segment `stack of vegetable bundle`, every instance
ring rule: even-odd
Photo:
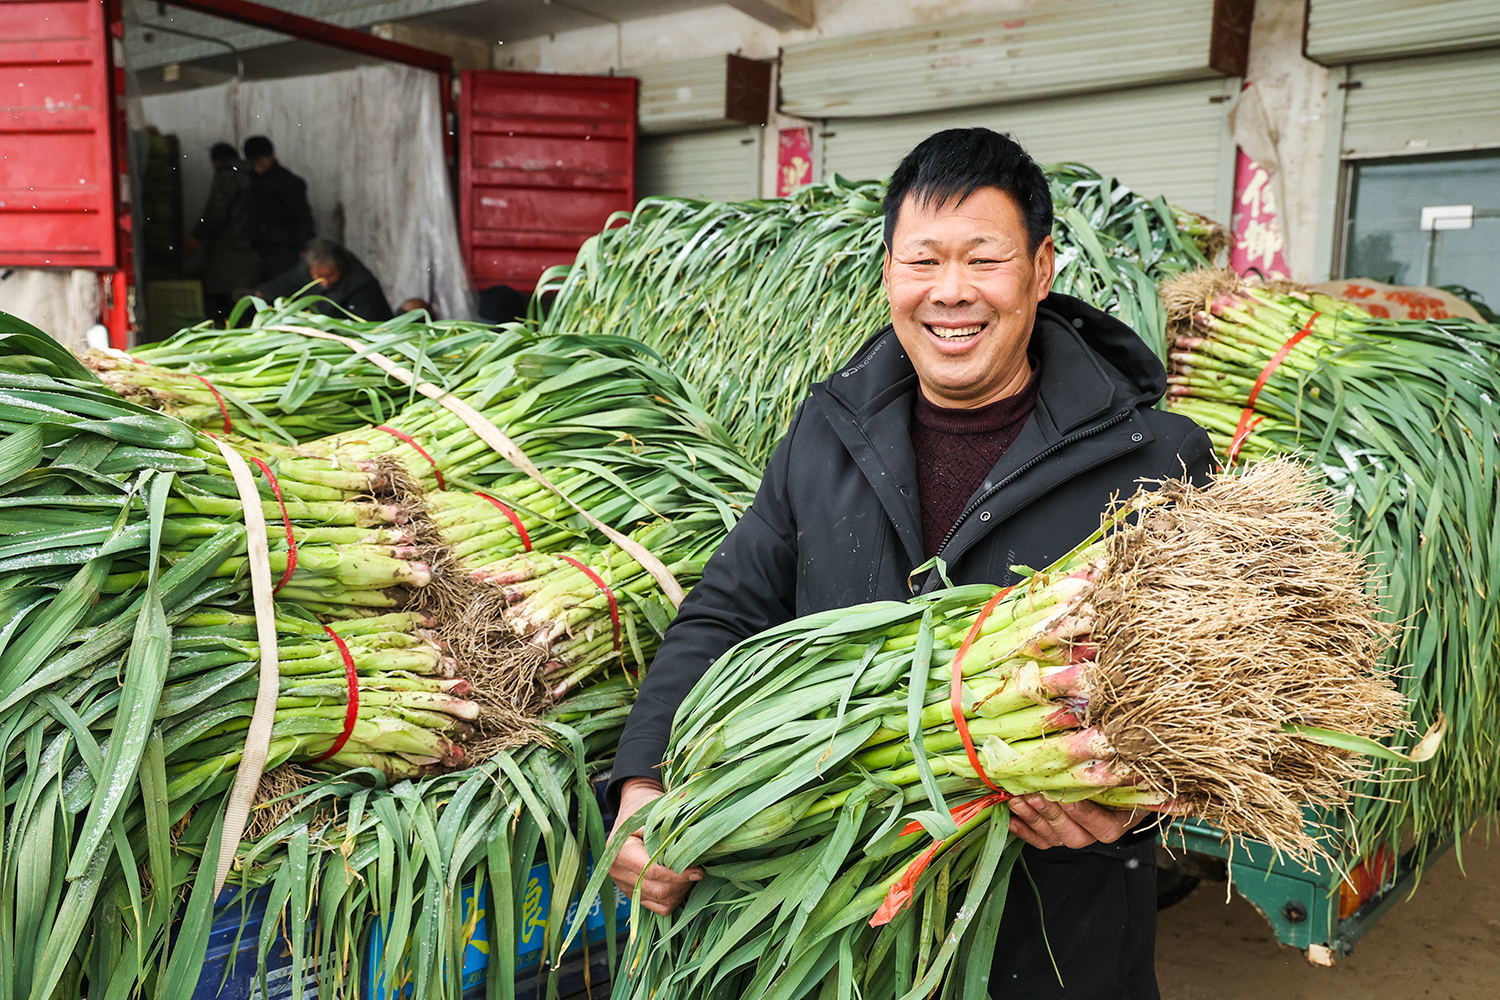
[[[1381,839],[1394,849],[1411,833],[1422,851],[1433,841],[1459,836],[1500,797],[1500,771],[1473,762],[1491,760],[1500,748],[1500,682],[1494,671],[1500,627],[1500,608],[1489,596],[1500,569],[1492,518],[1500,505],[1500,483],[1494,472],[1500,449],[1500,371],[1495,364],[1500,327],[1461,320],[1374,319],[1354,305],[1287,286],[1248,287],[1227,274],[1189,275],[1163,289],[1176,321],[1169,404],[1206,427],[1226,461],[1242,461],[1276,453],[1301,455],[1319,469],[1348,509],[1352,533],[1379,569],[1386,617],[1405,625],[1390,661],[1406,665],[1400,684],[1424,727],[1446,712],[1450,728],[1440,755],[1421,771],[1424,780],[1381,786],[1379,795],[1359,797],[1351,807],[1368,843]]]
[[[719,425],[703,411],[694,391],[636,343],[613,337],[538,336],[518,326],[502,331],[457,374],[451,398],[465,404],[509,438],[536,470],[520,468],[477,435],[461,414],[427,398],[403,411],[384,428],[347,432],[305,445],[357,474],[379,476],[394,464],[426,491],[421,503],[445,553],[444,583],[455,591],[456,615],[479,636],[498,615],[545,661],[538,696],[557,696],[616,664],[643,670],[673,613],[659,578],[618,540],[604,538],[582,512],[643,547],[683,589],[692,586],[708,557],[750,498],[756,478]],[[466,589],[456,575],[481,588]]]
[[[0,821],[8,850],[0,851],[0,896],[6,993],[24,996],[81,995],[84,979],[96,995],[126,990],[148,971],[129,964],[163,947],[192,858],[175,846],[196,837],[217,847],[218,826],[257,693],[258,650],[248,612],[243,514],[219,449],[184,424],[114,397],[62,349],[9,319],[0,335],[0,561],[5,624],[0,629],[0,763],[7,792]],[[283,669],[270,732],[269,765],[298,760],[340,769],[355,766],[382,780],[458,764],[482,714],[425,617],[404,612],[320,626],[285,604],[274,622]],[[342,615],[365,605],[403,604],[431,572],[397,536],[398,510],[356,498],[367,479],[330,469],[320,477],[307,464],[276,479],[262,471],[260,504],[272,539],[300,541],[295,567],[288,547],[271,564],[289,592],[301,585]],[[115,938],[84,931],[115,926]]]
[[[625,225],[608,228],[585,243],[573,265],[545,275],[538,293],[558,293],[540,327],[545,333],[604,330],[637,338],[670,360],[675,371],[702,389],[709,411],[727,427],[752,463],[763,464],[810,384],[847,359],[863,340],[889,322],[880,280],[883,183],[835,180],[805,187],[785,199],[724,203],[652,198],[641,201]],[[1083,166],[1068,164],[1048,169],[1057,210],[1058,277],[1054,288],[1111,311],[1161,347],[1166,321],[1156,294],[1156,281],[1209,263],[1202,250],[1161,200],[1149,201]]]
[[[618,996],[672,997],[983,997],[1010,868],[1020,847],[1008,834],[1006,799],[1040,789],[1057,798],[1174,805],[1303,857],[1324,850],[1303,827],[1302,804],[1342,802],[1365,767],[1351,750],[1395,755],[1374,741],[1406,728],[1401,700],[1377,662],[1391,629],[1380,622],[1362,561],[1346,552],[1331,505],[1296,467],[1282,462],[1198,490],[1178,481],[1136,498],[1107,519],[1119,529],[1085,545],[1009,593],[978,586],[808,616],[743,642],[715,664],[679,709],[663,773],[667,790],[645,817],[645,842],[655,861],[677,870],[704,863],[707,874],[673,918],[636,910],[637,927]]]
[[[381,424],[410,402],[414,394],[360,354],[342,345],[275,326],[295,320],[296,326],[337,333],[361,341],[369,349],[395,358],[430,382],[446,385],[446,374],[492,337],[490,328],[477,324],[424,322],[415,314],[406,314],[382,324],[347,321],[298,311],[296,302],[260,311],[246,328],[232,326],[225,330],[203,327],[185,329],[163,343],[138,347],[130,354],[112,350],[88,351],[82,360],[119,394],[202,429],[289,444],[363,426]]]

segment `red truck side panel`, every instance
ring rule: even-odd
[[[466,70],[461,76],[460,153],[460,215],[463,249],[471,281],[477,289],[501,283],[530,292],[546,267],[569,263],[585,239],[602,229],[611,213],[634,207],[637,80],[626,77],[575,76]]]
[[[111,268],[117,265],[116,228],[106,30],[103,5],[97,0],[23,0],[0,3],[0,266],[92,268]]]

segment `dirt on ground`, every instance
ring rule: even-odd
[[[1500,997],[1500,842],[1490,843],[1482,832],[1471,835],[1462,842],[1462,872],[1457,852],[1450,851],[1429,868],[1413,896],[1400,901],[1359,941],[1351,955],[1339,957],[1332,968],[1312,967],[1300,951],[1280,946],[1264,917],[1236,893],[1226,902],[1225,884],[1204,882],[1185,900],[1159,913],[1158,974],[1163,1000],[1495,1000]]]

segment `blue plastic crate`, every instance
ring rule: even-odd
[[[256,982],[258,941],[270,891],[267,887],[251,891],[244,899],[226,890],[211,929],[206,964],[190,1000],[285,1000],[293,996],[292,957],[284,935],[278,932],[266,964],[266,990]],[[544,950],[552,886],[548,865],[540,863],[532,867],[516,941],[516,996],[526,996],[539,974],[538,965]],[[596,899],[586,917],[585,931],[567,952],[560,972],[564,996],[582,989],[586,976],[599,983],[607,976],[604,947],[585,948],[584,937],[590,945],[600,945],[606,934],[603,902]],[[489,886],[485,886],[478,895],[474,933],[465,951],[462,977],[464,992],[483,996],[489,956]],[[397,1000],[410,995],[409,988],[391,993],[378,976],[383,944],[380,926],[373,930],[366,958],[367,977],[364,996],[370,1000]],[[624,930],[628,922],[629,899],[611,886],[616,907],[617,933]],[[304,997],[317,997],[316,966],[303,969]],[[475,889],[466,886],[460,898],[466,911],[475,904]],[[571,926],[579,904],[575,898],[567,912],[567,925]]]
[[[256,980],[258,940],[264,920],[270,889],[269,885],[243,895],[227,890],[222,894],[210,932],[205,966],[190,1000],[284,1000],[293,996],[292,961],[289,944],[283,934],[278,932],[267,960],[265,991]],[[317,996],[316,967],[303,971],[304,997]]]
[[[552,884],[547,863],[537,863],[530,871],[523,909],[517,930],[515,972],[518,996],[526,995],[522,985],[535,981],[549,930],[546,919],[551,903]],[[465,950],[461,976],[464,991],[482,995],[488,969],[490,945],[489,925],[490,887],[487,883],[478,893],[477,914],[470,909],[476,904],[473,886],[463,888],[460,898],[463,913],[469,914],[476,928]],[[581,974],[585,944],[598,945],[606,936],[604,902],[596,898],[585,918],[585,932],[576,939],[564,957],[564,971]],[[381,958],[384,946],[382,928],[378,926],[373,930],[365,962],[367,972],[366,997],[370,1000],[403,1000],[411,995],[409,987],[393,992],[387,988],[380,973]],[[629,899],[611,884],[608,891],[615,901],[616,931],[622,932],[628,924]],[[575,920],[579,899],[574,899],[568,907],[564,928],[552,933],[563,933]],[[602,958],[603,948],[592,948],[594,955]]]

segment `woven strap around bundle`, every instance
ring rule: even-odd
[[[411,371],[354,339],[305,327],[282,325],[271,329],[340,343],[361,354],[388,374],[433,400],[460,418],[471,431],[516,468],[559,497],[582,516],[588,523],[634,559],[654,580],[674,606],[680,606],[685,596],[683,588],[663,562],[638,542],[605,524],[552,483],[512,440],[475,408],[441,388],[419,378]]]
[[[254,475],[242,457],[223,440],[215,440],[231,472],[241,504],[247,536],[247,555],[254,606],[259,657],[259,684],[243,752],[228,801],[222,830],[215,881],[215,897],[222,888],[232,865],[259,787],[269,749],[279,689],[279,662],[266,524]]]

